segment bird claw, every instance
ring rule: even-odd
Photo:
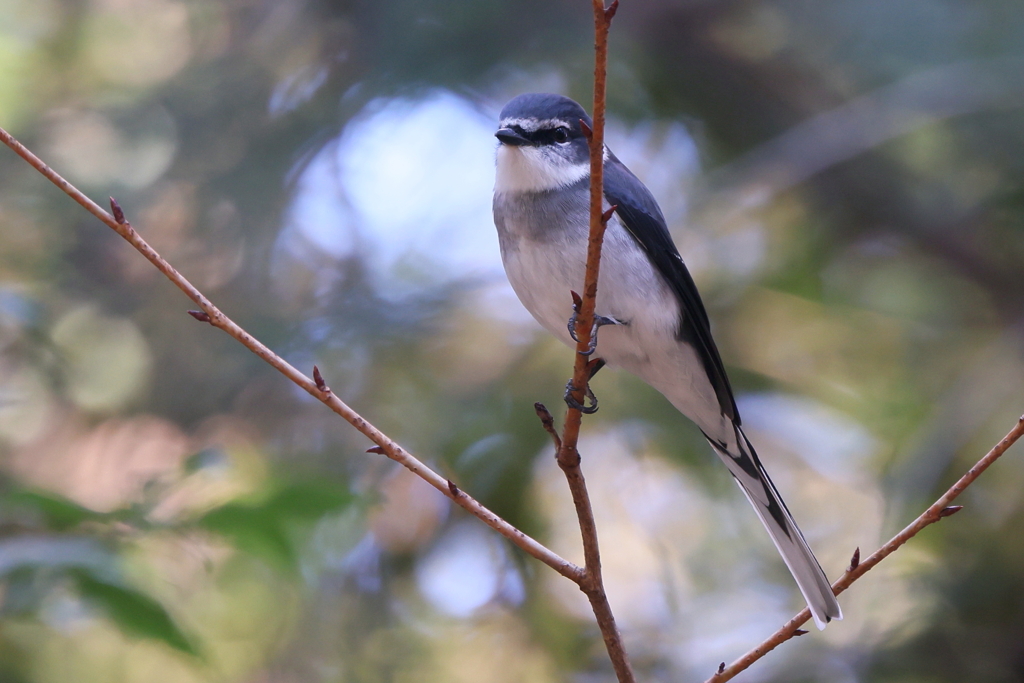
[[[572,394],[578,391],[570,379],[566,386],[564,397],[565,401],[570,408],[578,410],[584,414],[593,414],[597,412],[598,408],[598,400],[589,386],[586,388],[584,402],[582,403],[576,401]],[[588,398],[591,403],[589,406],[585,404]]]
[[[587,356],[591,355],[596,351],[598,336],[598,330],[602,327],[608,325],[627,325],[628,323],[609,316],[595,315],[590,339],[587,350],[578,352],[582,355]],[[576,332],[576,324],[580,306],[582,302],[577,294],[573,291],[573,296],[574,302],[572,315],[570,317],[567,325],[569,334],[573,341],[579,343],[579,339]]]
[[[598,339],[598,331],[602,326],[613,325],[617,326],[629,324],[609,316],[596,315],[587,351],[579,352],[585,356],[591,356],[596,350]]]

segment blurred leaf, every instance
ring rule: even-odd
[[[176,649],[196,655],[195,649],[159,603],[150,597],[121,583],[116,556],[113,550],[91,538],[65,535],[47,536],[30,536],[26,535],[5,540],[0,545],[0,573],[5,583],[2,608],[2,616],[26,616],[38,610],[48,594],[70,577],[75,582],[82,596],[101,605],[112,620],[127,634],[162,640]],[[110,517],[89,511],[56,497],[19,491],[18,499],[32,502],[43,501],[62,523],[74,524],[87,519]]]
[[[344,508],[354,500],[354,496],[347,491],[331,485],[307,482],[289,485],[259,502],[232,502],[208,512],[197,522],[201,527],[230,538],[241,549],[264,558],[282,568],[294,569],[297,561],[297,552],[288,532],[289,526],[295,522],[315,520],[330,512]]]
[[[101,605],[112,620],[127,634],[159,640],[182,652],[198,656],[198,651],[159,602],[145,594],[136,590],[102,580],[83,570],[73,570],[72,575],[82,596]]]
[[[278,566],[285,567],[293,567],[295,563],[295,553],[279,520],[264,506],[256,506],[234,503],[230,503],[206,514],[198,521],[201,527],[229,538],[240,549],[263,558]]]
[[[15,490],[5,496],[7,502],[16,506],[29,507],[39,512],[45,518],[48,529],[62,531],[73,527],[86,521],[110,522],[116,513],[102,513],[84,507],[70,500],[48,492],[24,490]]]
[[[311,482],[303,482],[286,486],[273,495],[267,504],[268,510],[274,513],[304,519],[316,519],[330,512],[346,507],[354,501],[355,497],[350,492],[335,485]]]

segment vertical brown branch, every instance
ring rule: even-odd
[[[592,0],[595,24],[595,48],[594,99],[592,113],[592,125],[588,138],[590,154],[590,225],[584,286],[576,322],[577,352],[572,381],[575,391],[573,395],[577,402],[583,404],[589,379],[586,352],[589,346],[593,329],[602,247],[607,222],[604,218],[603,201],[604,140],[608,35],[612,19],[618,6],[617,0],[605,10],[602,0]],[[578,410],[570,409],[567,414],[563,431],[563,445],[560,453],[569,458],[575,450],[583,414]]]
[[[618,0],[605,9],[603,0],[592,0],[595,28],[594,101],[592,111],[592,124],[588,136],[590,155],[590,226],[584,287],[576,321],[578,343],[572,383],[574,388],[573,396],[579,404],[583,403],[590,377],[587,354],[593,330],[601,254],[606,224],[610,216],[605,216],[603,208],[603,176],[608,31],[618,5]],[[590,602],[619,683],[634,683],[635,679],[604,588],[597,534],[593,512],[582,471],[577,446],[582,417],[580,409],[570,408],[567,412],[560,446],[557,453],[557,460],[567,479],[581,530],[585,562],[583,577],[578,583]]]

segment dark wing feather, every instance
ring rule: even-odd
[[[711,333],[709,319],[695,284],[672,240],[660,208],[648,189],[614,155],[609,154],[605,166],[604,189],[606,200],[617,207],[616,212],[624,226],[648,255],[656,269],[665,279],[678,299],[681,308],[679,338],[696,349],[718,398],[722,412],[739,426],[740,419],[728,378]]]

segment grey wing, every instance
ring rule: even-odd
[[[722,415],[731,419],[732,427],[718,439],[705,434],[754,508],[784,560],[808,604],[819,629],[832,619],[842,619],[842,613],[826,576],[752,447],[740,428],[740,418],[725,369],[711,333],[709,319],[695,284],[672,240],[662,213],[651,193],[614,155],[609,154],[605,169],[605,196],[609,203],[617,206],[616,212],[624,226],[647,254],[656,269],[670,286],[680,305],[679,339],[695,349],[717,397]]]
[[[681,312],[678,337],[695,348],[716,394],[723,415],[728,416],[736,426],[741,422],[729,381],[711,332],[709,319],[696,286],[673,242],[660,208],[648,189],[610,152],[605,167],[604,193],[609,203],[617,206],[616,212],[623,225],[646,253],[657,270],[669,285],[678,300]]]

